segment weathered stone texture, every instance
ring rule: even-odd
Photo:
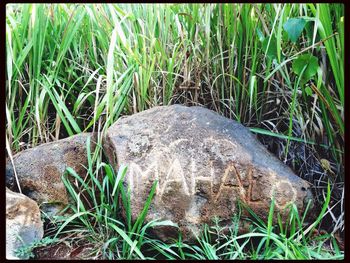
[[[131,198],[132,218],[135,219],[142,209],[154,181],[158,182],[154,199],[146,219],[147,221],[158,218],[171,220],[178,223],[185,239],[192,239],[204,223],[210,223],[213,216],[218,216],[229,221],[236,212],[238,199],[251,207],[253,211],[263,218],[267,217],[273,193],[275,193],[276,208],[279,212],[289,203],[294,202],[300,210],[304,210],[305,202],[313,198],[308,183],[297,176],[285,165],[265,149],[263,145],[251,134],[249,130],[240,124],[202,107],[187,107],[178,105],[157,107],[128,117],[120,119],[108,129],[104,146],[108,156],[116,169],[122,164],[128,166],[125,185],[131,189]],[[155,230],[159,237],[167,240],[173,231],[168,227]]]
[[[6,259],[18,259],[14,251],[24,245],[28,245],[33,242],[41,240],[43,236],[43,222],[41,221],[40,212],[39,208],[36,202],[25,196],[25,195],[13,192],[6,187]]]
[[[83,179],[86,173],[85,168],[87,164],[86,142],[88,137],[93,136],[89,133],[82,133],[68,138],[49,143],[42,144],[39,146],[20,152],[13,157],[14,164],[21,189],[23,193],[37,202],[46,212],[55,213],[61,208],[68,204],[68,196],[64,185],[61,178],[67,167],[72,167]],[[10,161],[6,166],[6,185],[12,190],[16,190],[17,186],[14,174],[14,170]],[[92,152],[95,144],[91,142]]]

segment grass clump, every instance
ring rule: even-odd
[[[56,229],[55,237],[73,232],[83,236],[84,241],[94,245],[94,249],[90,252],[97,258],[116,259],[146,259],[141,250],[146,229],[152,227],[159,225],[169,225],[174,226],[175,224],[165,221],[154,221],[147,224],[143,225],[145,217],[155,191],[156,182],[150,191],[149,196],[145,202],[143,211],[138,217],[135,222],[131,222],[130,199],[129,192],[125,190],[122,184],[126,171],[126,167],[120,167],[118,174],[115,174],[112,166],[94,158],[101,150],[98,144],[94,153],[90,153],[90,137],[87,142],[88,165],[85,179],[81,178],[73,169],[67,167],[67,172],[62,179],[72,200],[71,204],[66,209],[73,215],[69,217],[64,216],[56,218],[55,224],[59,224],[58,230]],[[124,219],[121,218],[122,210],[122,205],[125,212]]]

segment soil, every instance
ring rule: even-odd
[[[56,244],[43,247],[35,248],[34,251],[34,255],[35,255],[34,259],[46,260],[51,259],[57,260],[62,259],[66,260],[81,259],[92,259],[94,258],[88,256],[88,252],[91,251],[92,246],[90,245],[76,246],[71,247],[64,243],[58,243],[60,244]]]

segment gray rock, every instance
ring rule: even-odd
[[[218,216],[229,224],[231,218],[237,211],[237,201],[239,200],[251,207],[254,212],[265,220],[268,214],[272,195],[275,194],[276,210],[280,212],[290,203],[295,203],[301,212],[305,207],[307,201],[313,199],[308,183],[294,174],[292,170],[267,151],[263,145],[251,134],[249,130],[240,124],[202,107],[187,107],[178,105],[157,107],[128,117],[120,119],[108,129],[106,136],[104,147],[110,161],[117,170],[120,165],[128,165],[128,171],[125,178],[125,186],[131,189],[131,197],[132,219],[135,220],[141,211],[154,181],[158,181],[155,197],[145,220],[162,219],[171,220],[178,224],[185,240],[192,240],[204,223],[210,224],[213,217]],[[176,236],[176,229],[169,227],[155,228],[155,233],[164,240]]]
[[[14,165],[15,167],[22,193],[33,199],[40,205],[42,210],[47,213],[52,214],[56,213],[69,203],[68,196],[64,185],[61,178],[68,166],[73,168],[80,176],[84,178],[86,174],[85,168],[87,164],[86,144],[87,138],[93,136],[89,133],[82,133],[68,138],[45,144],[20,152],[13,156]],[[17,187],[13,169],[11,162],[7,162],[6,167],[6,186],[15,191]],[[93,137],[91,140],[91,151],[95,150],[94,149]]]
[[[43,230],[43,222],[41,221],[39,208],[36,202],[25,196],[25,195],[13,192],[6,187],[6,259],[18,259],[15,252],[17,249],[23,246],[28,245],[34,242],[42,239],[44,231]]]

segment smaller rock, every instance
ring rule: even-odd
[[[19,259],[15,252],[17,249],[23,246],[28,245],[34,242],[41,240],[44,232],[43,227],[43,222],[41,221],[40,212],[39,208],[36,202],[22,194],[13,192],[6,187],[6,259]]]
[[[58,141],[42,144],[36,147],[20,152],[13,156],[13,160],[19,183],[21,187],[22,193],[36,201],[44,212],[51,215],[57,213],[68,204],[69,200],[67,192],[61,178],[67,167],[71,167],[80,176],[84,178],[86,174],[87,161],[86,142],[88,137],[91,137],[91,152],[95,150],[94,138],[91,133],[82,133]],[[11,162],[7,162],[6,167],[6,186],[13,191],[17,191],[17,187],[14,172],[13,166]]]

